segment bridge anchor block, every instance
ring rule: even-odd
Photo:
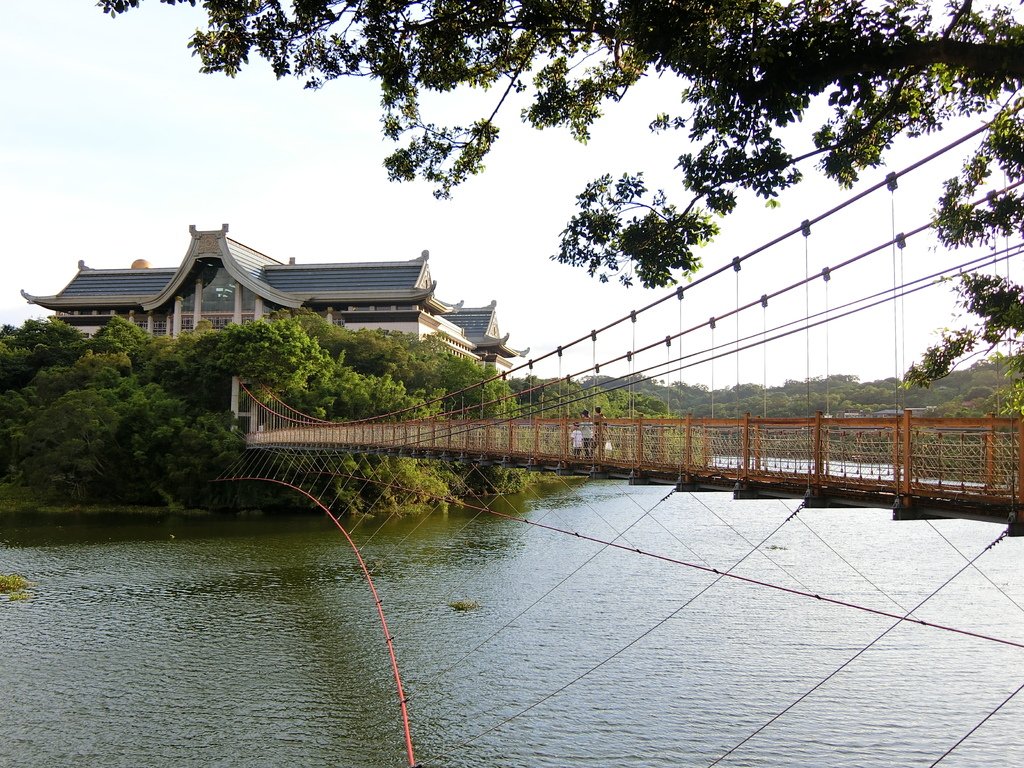
[[[733,500],[755,500],[761,498],[761,496],[757,490],[749,488],[738,482],[734,485],[733,494]]]
[[[637,485],[650,485],[650,479],[632,470],[628,479],[628,484],[632,486]]]
[[[941,516],[926,513],[918,510],[911,505],[908,499],[905,504],[903,499],[898,497],[895,501],[893,507],[892,520],[897,521],[930,520],[935,519],[941,519]]]

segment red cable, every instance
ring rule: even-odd
[[[382,602],[360,551],[348,532],[331,510],[316,497],[303,489],[284,481],[263,477],[250,476],[246,477],[230,478],[234,480],[257,480],[281,485],[293,489],[306,497],[323,510],[345,537],[354,553],[372,594],[386,641],[400,705],[407,757],[410,768],[416,768],[417,764],[415,759],[406,699],[391,635],[382,607]]]

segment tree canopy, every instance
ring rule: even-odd
[[[997,169],[1018,180],[1024,160],[1021,83],[1024,72],[1024,0],[767,0],[504,0],[404,2],[400,0],[203,0],[207,24],[188,42],[204,71],[236,75],[255,55],[268,61],[277,77],[299,77],[312,89],[344,77],[372,77],[381,85],[383,134],[401,144],[384,162],[394,180],[427,179],[442,198],[481,167],[498,137],[501,108],[526,98],[520,117],[534,127],[564,126],[583,142],[608,105],[621,100],[642,78],[671,72],[680,79],[681,99],[650,119],[653,132],[676,131],[683,137],[677,167],[682,195],[647,188],[642,171],[603,173],[578,194],[578,209],[563,233],[556,260],[585,268],[593,275],[652,286],[669,285],[701,265],[696,249],[718,233],[716,217],[733,212],[744,190],[771,201],[802,178],[811,162],[840,185],[851,185],[864,169],[880,165],[895,140],[934,132],[954,117],[975,116],[990,122],[964,172],[947,184],[939,202],[939,233],[948,245],[964,245],[1021,228],[1024,204],[1016,193],[1004,193],[977,210],[969,204]],[[466,125],[438,126],[420,109],[425,92],[447,93],[463,86],[494,92],[487,112]],[[142,0],[99,0],[104,11],[115,15],[140,5]],[[165,3],[197,5],[196,0],[160,0]]]
[[[209,483],[244,450],[229,413],[231,377],[236,374],[275,388],[290,404],[328,419],[359,419],[411,408],[424,415],[438,410],[436,398],[487,381],[479,400],[487,405],[472,413],[498,417],[514,407],[508,385],[480,363],[456,356],[437,340],[371,330],[355,331],[333,325],[309,312],[285,313],[264,322],[228,326],[219,332],[200,328],[173,338],[150,336],[123,318],[114,317],[90,339],[57,318],[0,328],[0,481],[28,487],[38,499],[60,498],[89,502],[219,507],[290,506],[295,501],[278,489]],[[501,469],[418,465],[411,458],[365,457],[350,468],[355,475],[372,478],[384,465],[398,486],[382,490],[369,483],[349,492],[345,505],[352,510],[387,509],[440,496],[521,488],[525,474]]]

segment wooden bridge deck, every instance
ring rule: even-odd
[[[248,445],[252,448],[379,453],[547,470],[593,477],[624,477],[634,483],[667,482],[688,490],[711,489],[732,491],[737,498],[803,497],[810,506],[865,506],[893,508],[896,519],[936,516],[966,518],[1009,524],[1012,534],[1024,534],[1024,455],[1024,420],[1012,418],[941,419],[915,416],[910,412],[887,418],[764,418],[606,419],[595,422],[592,448],[573,450],[570,437],[574,421],[567,419],[422,420],[395,422],[332,423],[312,420],[293,412],[281,415],[257,408],[249,416]]]

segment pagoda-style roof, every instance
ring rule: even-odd
[[[264,280],[265,268],[282,263],[227,237],[228,225],[224,224],[220,230],[201,231],[190,225],[191,242],[184,258],[171,280],[160,292],[142,302],[142,309],[152,310],[172,301],[175,295],[181,293],[194,269],[210,258],[219,259],[228,273],[243,286],[266,299],[285,307],[296,308],[302,305],[302,300],[276,289]]]
[[[147,265],[129,269],[106,270],[92,269],[79,262],[79,271],[63,290],[53,296],[38,296],[21,291],[28,302],[56,310],[67,310],[89,305],[95,307],[139,307],[148,311],[169,303],[184,290],[195,269],[211,258],[219,260],[229,274],[243,286],[280,306],[295,308],[307,304],[343,304],[347,302],[401,304],[425,304],[440,315],[453,307],[433,296],[437,284],[431,279],[428,266],[429,254],[425,250],[419,258],[406,261],[333,263],[303,265],[285,264],[227,236],[228,227],[225,223],[221,229],[205,231],[190,227],[191,240],[184,258],[177,268],[152,268]]]
[[[347,302],[358,302],[371,304],[375,301],[391,303],[413,303],[428,302],[433,310],[441,314],[453,308],[435,297],[436,282],[431,279],[428,265],[429,253],[425,250],[419,258],[406,261],[374,262],[328,263],[301,265],[278,265],[265,268],[264,277],[267,283],[277,289],[302,298],[306,303],[342,305]]]
[[[451,311],[444,314],[446,319],[463,329],[464,334],[479,350],[490,350],[504,357],[524,356],[530,349],[516,350],[507,345],[509,334],[501,335],[496,315],[497,302],[493,300],[485,307],[465,307],[461,301]]]
[[[59,293],[53,296],[33,296],[22,290],[22,296],[30,302],[52,309],[61,309],[80,306],[84,303],[113,307],[141,305],[144,300],[165,287],[176,272],[172,269],[90,269],[80,262],[79,271],[67,286]]]
[[[427,250],[417,258],[403,261],[295,264],[294,258],[285,264],[229,237],[227,223],[217,230],[199,230],[191,225],[189,245],[179,267],[151,268],[146,258],[137,258],[130,269],[91,269],[80,260],[78,272],[61,292],[51,296],[37,296],[21,291],[28,302],[69,314],[132,310],[150,312],[171,307],[177,298],[194,292],[197,273],[212,266],[221,266],[240,286],[276,306],[292,308],[307,306],[320,313],[330,309],[357,314],[376,313],[375,323],[388,322],[383,316],[389,313],[416,311],[423,315],[419,321],[483,353],[481,359],[509,358],[526,354],[507,346],[508,335],[501,336],[495,315],[496,301],[478,309],[445,302],[435,296],[436,282],[431,277]]]

